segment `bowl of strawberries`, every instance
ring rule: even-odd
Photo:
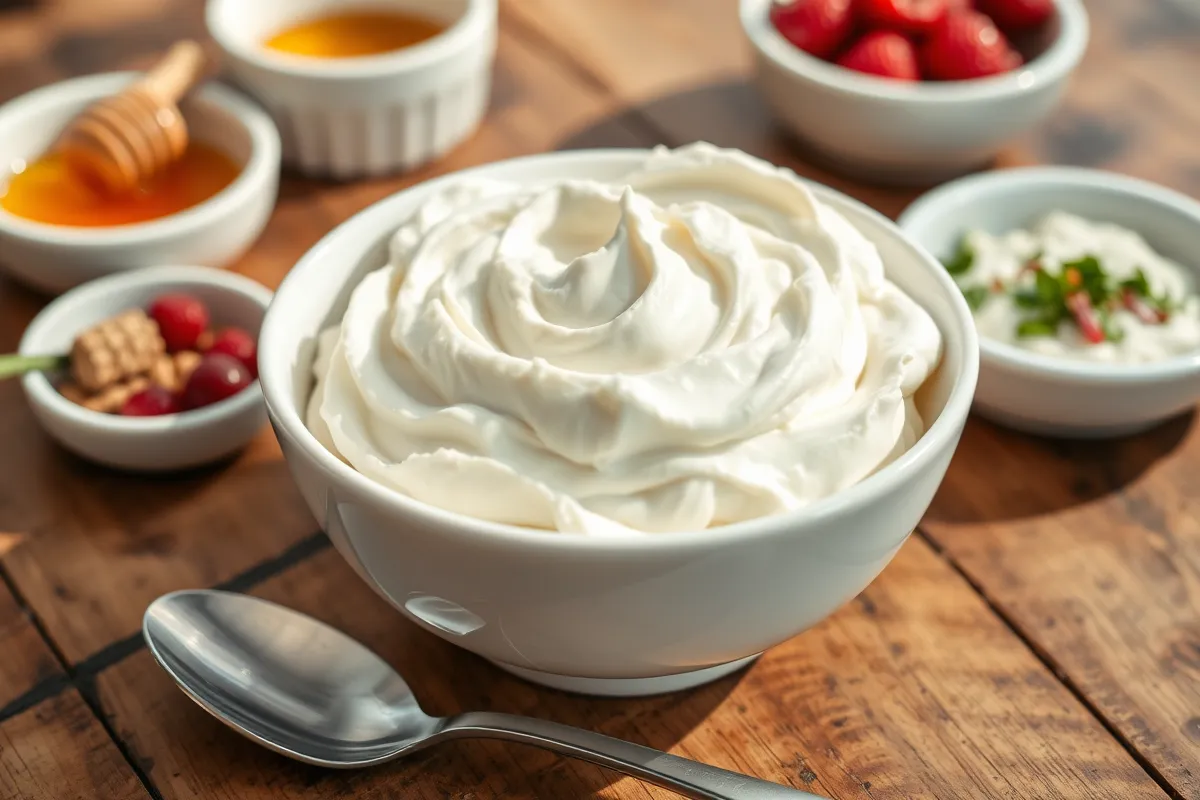
[[[840,172],[876,183],[918,184],[936,182],[987,165],[1007,142],[1042,122],[1052,112],[1087,46],[1089,25],[1081,0],[741,0],[741,22],[755,53],[757,84],[776,116],[814,156]]]

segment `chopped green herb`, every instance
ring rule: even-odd
[[[1097,258],[1093,256],[1087,256],[1075,261],[1062,263],[1062,274],[1061,282],[1065,283],[1068,290],[1083,290],[1087,292],[1092,303],[1097,306],[1103,304],[1111,294],[1108,284],[1108,277]]]
[[[1035,272],[1035,284],[1037,296],[1042,306],[1052,308],[1063,305],[1065,293],[1060,279],[1050,275],[1045,269]]]
[[[1144,273],[1139,269],[1133,277],[1120,282],[1113,281],[1097,257],[1089,255],[1063,264],[1054,275],[1035,258],[1027,262],[1027,268],[1034,273],[1034,285],[1013,289],[1013,303],[1027,314],[1017,327],[1017,335],[1021,338],[1055,335],[1059,324],[1065,321],[1075,325],[1088,342],[1121,341],[1126,333],[1114,320],[1112,314],[1118,308],[1127,308],[1149,325],[1166,320],[1169,299],[1153,297]]]
[[[1123,281],[1119,284],[1120,288],[1131,291],[1136,295],[1140,297],[1150,297],[1152,293],[1149,283],[1143,270],[1140,267],[1136,269],[1133,277]]]
[[[1019,289],[1014,291],[1012,296],[1014,302],[1019,308],[1030,309],[1040,309],[1043,303],[1037,291],[1032,289]]]
[[[967,303],[972,311],[979,310],[989,297],[991,293],[990,289],[985,286],[973,286],[962,290]]]
[[[1023,320],[1018,324],[1016,332],[1019,338],[1028,338],[1042,336],[1055,336],[1057,333],[1058,323],[1057,319],[1034,318]]]
[[[1178,306],[1169,295],[1165,293],[1160,296],[1154,295],[1143,270],[1138,267],[1133,277],[1122,281],[1119,285],[1120,290],[1129,293],[1122,299],[1124,304],[1136,313],[1141,318],[1148,323],[1165,322],[1173,311],[1177,310]],[[1150,315],[1139,313],[1144,306],[1154,313]],[[1129,294],[1133,299],[1132,303]]]
[[[1100,318],[1101,328],[1105,336],[1105,340],[1116,343],[1122,341],[1125,336],[1125,332],[1123,328],[1117,324],[1110,314],[1106,313],[1101,313]]]
[[[972,266],[976,255],[965,237],[959,243],[958,247],[953,257],[943,263],[946,269],[951,275],[958,276],[966,273]]]

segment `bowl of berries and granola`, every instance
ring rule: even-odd
[[[0,356],[0,376],[22,373],[23,388],[36,418],[51,437],[78,455],[109,466],[136,471],[165,471],[189,468],[219,460],[239,450],[265,425],[266,415],[257,378],[257,334],[272,292],[251,279],[226,271],[202,267],[158,267],[116,274],[75,287],[45,307],[27,328],[15,356]]]
[[[741,0],[741,22],[755,53],[757,85],[774,113],[810,153],[840,172],[876,183],[933,183],[980,167],[991,161],[1007,142],[1037,125],[1051,113],[1088,45],[1088,15],[1078,0]]]
[[[972,307],[980,342],[981,368],[974,406],[981,414],[1011,427],[1035,433],[1075,437],[1112,436],[1135,432],[1192,408],[1200,396],[1200,264],[1195,245],[1200,238],[1200,202],[1164,187],[1103,171],[1061,167],[1032,167],[996,171],[954,181],[925,195],[908,208],[898,222],[907,235],[942,261]]]

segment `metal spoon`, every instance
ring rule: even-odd
[[[236,731],[283,755],[320,766],[342,768],[371,766],[401,757],[438,742],[465,737],[497,738],[533,745],[632,775],[696,800],[822,800],[816,796],[592,732],[544,720],[492,712],[470,712],[440,719],[424,714],[404,680],[383,660],[352,638],[312,618],[270,602],[243,595],[216,591],[180,591],[158,598],[146,610],[143,633],[153,656],[195,702]]]

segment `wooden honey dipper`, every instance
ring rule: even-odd
[[[175,44],[161,60],[140,79],[117,95],[98,101],[74,119],[60,137],[56,149],[71,166],[96,178],[112,193],[128,192],[176,161],[188,145],[187,127],[177,103],[207,72],[209,62],[204,49],[195,41],[185,40]]]

